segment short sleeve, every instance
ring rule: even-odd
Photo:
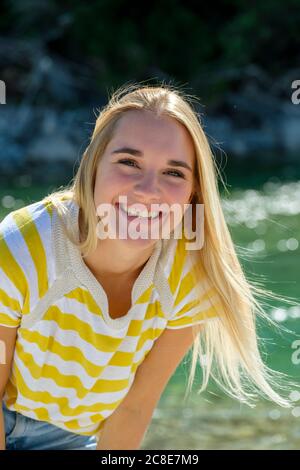
[[[8,327],[17,327],[21,324],[22,313],[24,306],[24,299],[26,298],[28,289],[27,280],[23,270],[18,261],[18,250],[13,228],[11,224],[11,213],[4,218],[0,224],[0,325]]]
[[[220,318],[220,313],[222,306],[216,290],[208,280],[203,269],[199,268],[196,272],[190,259],[188,258],[185,264],[176,294],[172,314],[167,323],[166,328],[171,329],[177,329],[195,325],[214,319]]]

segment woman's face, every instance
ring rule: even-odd
[[[154,217],[155,204],[164,204],[163,209],[167,210],[175,203],[180,205],[183,214],[184,204],[188,204],[193,190],[193,175],[195,160],[193,142],[186,128],[174,119],[166,116],[157,118],[150,111],[137,111],[133,110],[125,113],[117,123],[114,134],[98,164],[94,190],[94,200],[96,209],[103,203],[110,204],[115,213],[117,231],[120,223],[127,222],[129,228],[132,221],[139,221],[140,225],[134,224],[138,231],[147,231],[148,239],[132,239],[130,234],[127,230],[126,238],[121,240],[122,243],[138,243],[148,247],[156,242],[151,237],[151,224],[154,230],[158,223],[161,231],[162,224],[169,226],[171,232],[176,225],[171,211],[168,216],[166,212],[158,217],[148,218],[128,216],[119,205],[119,196],[126,197],[127,208],[134,206],[138,209],[148,209]]]

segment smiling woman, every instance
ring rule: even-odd
[[[268,318],[254,295],[272,295],[251,285],[246,279],[239,262],[222,211],[217,186],[216,170],[208,142],[197,114],[187,96],[167,85],[154,87],[134,85],[117,90],[99,114],[91,140],[82,157],[77,173],[71,185],[49,195],[40,201],[10,213],[0,225],[0,339],[6,343],[8,361],[2,370],[0,388],[3,405],[4,420],[0,418],[0,437],[3,447],[18,449],[95,448],[98,439],[97,449],[133,449],[139,447],[156,405],[168,381],[192,345],[193,357],[188,389],[192,384],[198,359],[205,375],[200,392],[205,389],[211,375],[229,395],[251,406],[259,393],[281,406],[291,407],[292,403],[278,392],[289,390],[290,382],[283,382],[284,374],[269,369],[260,357],[255,325],[256,315]],[[126,224],[125,237],[99,237],[99,227],[104,228],[107,221],[97,210],[103,206],[115,211],[118,228]],[[204,230],[204,242],[200,249],[188,250],[187,235],[180,223],[190,221],[192,231]],[[4,421],[8,424],[9,412],[17,419],[30,420],[32,433],[25,438],[17,425],[3,431]],[[51,434],[52,440],[43,441],[38,432],[40,421]],[[198,205],[205,205],[204,220],[198,217]],[[132,237],[132,223],[140,230],[141,237]],[[151,228],[159,226],[159,238],[153,238]],[[189,221],[186,206],[193,208]],[[255,387],[256,395],[249,390],[249,386]],[[206,361],[201,361],[204,352]]]
[[[185,127],[173,119],[166,116],[157,116],[150,111],[130,110],[122,115],[116,124],[114,131],[97,166],[93,198],[96,209],[102,204],[111,204],[115,206],[121,196],[126,197],[127,207],[131,209],[140,205],[144,206],[147,211],[156,204],[164,204],[169,207],[176,203],[183,207],[191,199],[194,183],[192,170],[195,160],[193,142]],[[154,248],[155,242],[152,237],[133,239],[127,231],[123,239],[104,239],[91,254],[85,257],[85,261],[98,274],[132,276],[138,267],[144,264],[149,257]],[[147,220],[140,217],[139,223],[147,226],[156,223],[155,219]],[[173,161],[183,169],[180,174],[172,165]],[[117,218],[117,232],[122,219],[122,211]],[[134,217],[125,214],[126,219],[130,222]],[[133,155],[130,160],[123,158],[127,155]],[[174,219],[170,225],[170,233],[173,229]]]

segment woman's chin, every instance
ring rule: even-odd
[[[149,246],[153,245],[158,241],[160,237],[153,238],[146,233],[142,232],[143,233],[134,234],[134,236],[129,236],[128,232],[126,237],[122,237],[124,236],[119,236],[117,237],[119,241],[128,245],[132,246],[137,245],[141,246],[141,245],[145,246]]]

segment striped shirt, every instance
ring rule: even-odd
[[[48,422],[70,432],[85,435],[94,435],[100,431],[107,417],[111,415],[128,393],[138,367],[151,349],[155,341],[166,328],[178,329],[219,317],[219,298],[203,274],[200,294],[193,281],[192,272],[193,263],[183,239],[165,239],[157,241],[153,252],[137,278],[132,290],[132,304],[126,315],[115,319],[109,316],[108,301],[105,291],[84,262],[79,249],[65,236],[56,210],[51,202],[39,201],[9,213],[0,224],[0,325],[18,328],[12,368],[3,399],[8,408],[31,418]],[[68,210],[65,221],[79,240],[78,222],[79,208],[73,199],[65,201]]]

